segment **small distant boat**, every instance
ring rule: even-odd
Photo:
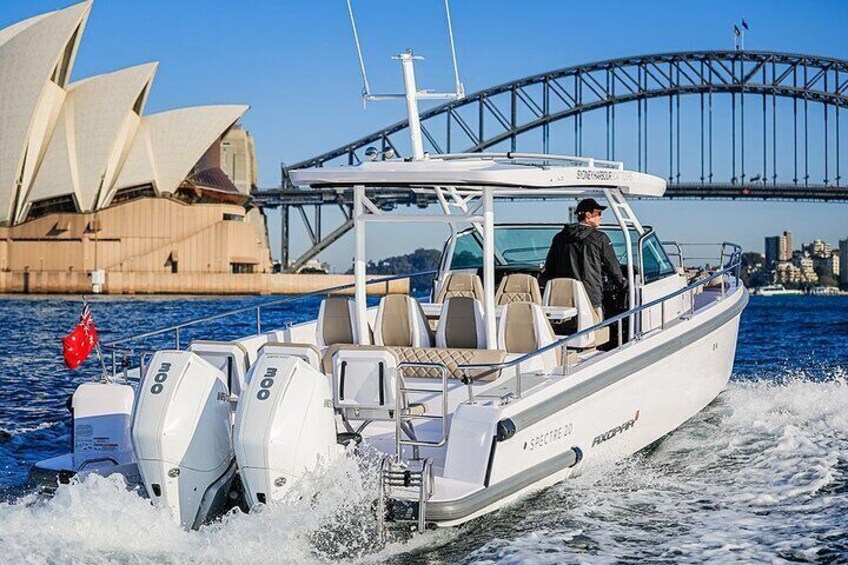
[[[759,288],[754,291],[756,295],[767,296],[792,295],[800,295],[804,293],[800,290],[796,289],[787,289],[782,285],[778,284],[776,285],[767,285]]]
[[[809,294],[817,296],[835,296],[840,294],[840,290],[836,287],[828,286],[817,286],[810,289]]]

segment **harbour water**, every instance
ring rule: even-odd
[[[70,438],[65,401],[79,382],[97,372],[97,363],[91,359],[83,372],[72,373],[62,366],[59,337],[76,322],[80,303],[66,298],[5,298],[0,303],[0,460],[0,563],[148,563],[323,562],[339,559],[356,562],[507,563],[630,562],[648,559],[671,562],[848,561],[848,409],[848,297],[753,297],[742,319],[736,365],[729,389],[701,414],[650,448],[614,466],[584,469],[581,475],[459,529],[434,532],[375,548],[368,518],[373,485],[342,480],[359,476],[366,461],[351,461],[314,481],[310,494],[251,515],[234,514],[197,532],[180,531],[164,514],[115,479],[95,478],[60,488],[52,499],[44,500],[27,491],[24,480],[30,463],[67,451]],[[193,317],[260,302],[261,298],[180,298],[102,298],[93,302],[95,319],[104,341]],[[185,341],[197,336],[233,337],[254,331],[255,319],[248,313],[242,319],[223,321],[183,335]],[[308,300],[294,307],[269,312],[262,321],[268,328],[314,316],[318,300]]]

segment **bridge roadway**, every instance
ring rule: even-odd
[[[324,189],[266,189],[252,193],[255,205],[268,209],[281,207],[281,264],[289,264],[290,241],[289,232],[291,207],[298,212],[312,244],[301,256],[294,260],[286,271],[295,272],[312,259],[352,229],[352,190]],[[766,185],[760,184],[752,185],[680,183],[667,185],[666,197],[672,199],[715,199],[747,201],[778,200],[840,202],[848,202],[848,187],[839,186]],[[398,189],[377,189],[367,191],[369,197],[380,209],[391,210],[399,206],[414,206],[425,208],[437,202],[434,196]],[[338,206],[343,215],[343,221],[327,235],[322,232],[322,210],[327,206]],[[315,211],[311,220],[304,207],[312,207]],[[537,200],[553,199],[541,197]]]

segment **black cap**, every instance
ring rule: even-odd
[[[599,204],[595,199],[591,198],[587,198],[580,201],[577,205],[575,212],[579,214],[579,213],[590,212],[596,210],[605,210],[607,207]]]

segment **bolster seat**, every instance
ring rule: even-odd
[[[572,307],[577,309],[576,324],[577,331],[581,331],[602,321],[602,309],[593,307],[582,282],[572,278],[557,278],[549,281],[545,288],[543,303],[547,306]],[[569,347],[583,349],[596,347],[609,341],[609,327],[606,327],[568,342]]]
[[[430,347],[433,343],[433,337],[425,315],[418,301],[413,297],[401,294],[389,294],[382,298],[378,307],[375,324],[374,341],[375,345],[406,347]]]
[[[330,296],[321,301],[316,329],[316,342],[319,347],[325,347],[337,344],[352,344],[360,342],[358,332],[357,316],[354,301],[347,297],[339,296]]]
[[[436,346],[443,348],[460,348],[483,349],[487,347],[484,321],[481,303],[476,299],[468,297],[452,297],[445,300],[440,314],[436,336]]]
[[[452,272],[447,274],[437,294],[434,302],[439,303],[444,303],[447,299],[455,297],[472,298],[483,301],[483,287],[479,276],[475,273]]]
[[[518,302],[524,302],[541,305],[542,301],[539,285],[536,278],[527,274],[520,273],[505,276],[501,281],[498,287],[495,298],[496,305],[501,306]]]
[[[498,326],[498,347],[511,354],[526,354],[537,350],[556,341],[556,337],[547,318],[540,305],[524,302],[506,304],[500,318]],[[531,358],[520,366],[521,372],[536,371],[550,371],[561,364],[561,348],[557,347]]]

